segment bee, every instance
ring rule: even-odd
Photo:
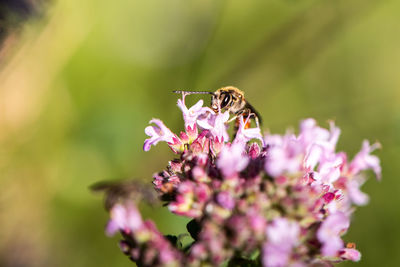
[[[96,192],[104,192],[104,206],[107,211],[111,210],[114,205],[118,203],[123,203],[127,201],[132,201],[136,202],[143,201],[151,205],[155,205],[157,202],[157,197],[155,193],[151,188],[140,182],[132,179],[133,180],[107,181],[101,181],[94,184],[90,186],[91,191]]]
[[[193,94],[208,94],[212,95],[211,104],[211,109],[215,112],[224,111],[228,111],[234,116],[227,123],[236,120],[236,129],[239,124],[239,120],[241,116],[247,121],[245,128],[250,128],[250,120],[246,119],[253,117],[258,128],[262,122],[261,116],[259,114],[251,104],[246,100],[244,96],[244,92],[233,86],[227,86],[219,89],[214,92],[204,91],[183,91],[177,90],[172,92],[177,93],[181,93],[186,95]]]

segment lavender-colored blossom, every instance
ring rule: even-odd
[[[208,112],[213,113],[211,109],[207,107],[203,107],[203,100],[199,100],[195,105],[188,109],[185,104],[184,97],[183,100],[179,99],[177,103],[178,106],[181,110],[183,114],[185,126],[185,129],[187,133],[190,140],[190,142],[197,138],[198,131],[197,130],[197,121],[200,116]]]
[[[285,218],[277,218],[269,225],[268,225],[266,230],[267,240],[263,249],[263,267],[281,267],[288,266],[293,247],[295,247],[299,241],[300,229],[298,223],[294,221],[290,221]]]
[[[268,174],[274,177],[278,177],[286,172],[291,173],[295,173],[301,169],[303,159],[303,155],[301,153],[302,149],[301,145],[295,136],[291,134],[286,134],[285,136],[273,135],[268,135],[264,138],[265,144],[269,147],[268,152],[265,168]]]
[[[344,248],[339,252],[340,254],[340,258],[342,258],[344,260],[350,260],[356,262],[360,261],[361,257],[361,253],[357,250],[353,248]]]
[[[192,127],[197,122],[197,118],[202,114],[204,113],[203,110],[203,100],[200,100],[194,105],[190,108],[188,109],[185,104],[184,101],[184,100],[179,99],[177,103],[178,106],[181,110],[183,114],[185,125],[185,127],[190,126]]]
[[[176,196],[174,201],[170,203],[168,207],[171,212],[181,215],[194,218],[200,216],[203,207],[205,202],[206,202],[210,195],[209,189],[207,185],[203,184],[196,184],[189,181],[179,183],[177,191],[178,193]]]
[[[321,182],[325,184],[331,184],[337,180],[340,177],[341,173],[340,167],[341,167],[343,163],[343,159],[340,156],[334,155],[328,160],[324,160],[326,161],[321,162],[318,168],[318,173],[321,178]]]
[[[329,140],[331,135],[331,133],[326,129],[319,127],[314,119],[309,118],[304,120],[300,123],[300,130],[299,137],[298,137],[300,141],[306,149],[309,145],[310,145],[316,142],[325,142]]]
[[[208,137],[207,139],[208,132],[209,131],[205,130],[195,139],[191,145],[191,152],[196,155],[202,154],[206,154],[208,155],[210,148],[210,141]]]
[[[356,205],[365,205],[368,203],[369,199],[368,195],[363,192],[360,190],[360,186],[364,183],[364,179],[362,178],[360,178],[356,177],[359,179],[354,179],[354,178],[347,183],[347,191],[350,199],[352,203],[354,203]]]
[[[148,151],[152,145],[156,145],[158,142],[163,141],[167,142],[171,147],[172,148],[178,148],[178,151],[181,151],[183,149],[183,145],[179,138],[173,133],[172,133],[170,129],[166,127],[164,123],[160,120],[156,119],[152,119],[149,123],[153,123],[157,125],[155,126],[149,126],[145,128],[145,132],[150,138],[146,139],[144,143],[143,149],[144,151]]]
[[[174,214],[191,218],[186,228],[193,241],[182,248],[181,236],[163,236],[151,221],[143,221],[134,203],[127,201],[116,204],[111,210],[111,218],[105,231],[110,235],[119,231],[123,239],[120,244],[121,250],[140,266],[197,266],[218,266],[224,263],[230,266],[300,267],[311,266],[331,266],[335,263],[346,260],[359,261],[362,256],[353,243],[346,243],[341,239],[350,225],[350,217],[358,206],[368,203],[368,196],[359,189],[367,178],[361,172],[371,168],[379,179],[381,175],[379,159],[370,153],[379,146],[365,141],[360,151],[350,163],[345,152],[335,152],[340,130],[332,121],[328,130],[319,126],[313,118],[301,121],[299,134],[288,132],[284,135],[267,135],[262,137],[259,127],[247,128],[250,118],[238,117],[239,124],[233,140],[228,136],[229,112],[215,112],[207,107],[200,101],[190,108],[185,107],[184,97],[177,102],[185,121],[185,130],[178,135],[174,134],[158,119],[150,120],[156,125],[147,127],[144,132],[150,137],[144,141],[144,151],[164,140],[177,155],[174,159],[168,162],[166,169],[154,174],[153,185],[161,200]]]
[[[227,179],[233,176],[244,169],[248,165],[249,159],[245,153],[244,148],[242,144],[237,143],[230,146],[225,146],[222,150],[218,159],[217,164],[218,167],[222,172]]]
[[[367,169],[371,169],[374,171],[377,178],[379,181],[381,178],[381,170],[380,161],[378,157],[369,153],[373,152],[376,149],[380,147],[380,146],[379,142],[372,145],[371,146],[367,140],[364,140],[361,151],[357,154],[351,163],[349,168],[351,172],[351,173],[355,174],[359,173],[359,172]]]
[[[223,207],[229,210],[231,210],[234,208],[235,204],[235,200],[232,195],[232,194],[226,191],[225,191],[218,193],[216,199],[217,203],[219,204]]]
[[[303,147],[305,151],[305,158],[304,160],[306,169],[313,169],[319,163],[323,163],[327,161],[332,161],[331,157],[334,155],[336,144],[340,135],[340,129],[335,126],[334,122],[330,122],[330,130],[324,129],[316,125],[316,121],[312,119],[307,119],[302,122],[300,127],[301,131],[298,138]]]
[[[321,251],[323,256],[332,257],[337,256],[340,250],[344,248],[343,242],[340,236],[345,232],[346,232],[349,226],[350,222],[348,216],[342,212],[338,211],[336,213],[329,215],[325,221],[322,224],[317,233],[318,240],[322,243],[322,247]]]
[[[227,132],[227,125],[225,124],[229,119],[229,111],[227,111],[223,113],[218,113],[215,115],[211,114],[207,117],[203,119],[200,119],[197,121],[198,125],[204,129],[209,130],[213,137],[218,139],[219,141],[223,140],[222,141],[226,142],[229,140],[229,136]]]
[[[141,216],[139,212],[135,206],[131,204],[124,205],[116,204],[112,209],[110,215],[111,219],[108,224],[105,232],[109,235],[113,235],[119,230],[124,231],[122,232],[129,233],[138,230],[141,226],[143,222]]]
[[[240,117],[239,120],[239,125],[238,130],[237,130],[235,139],[233,141],[234,144],[239,143],[244,145],[250,141],[250,140],[255,139],[260,140],[263,145],[264,141],[262,136],[261,131],[258,127],[254,128],[245,128],[248,123],[250,119],[250,117],[249,116],[246,120],[242,117]]]

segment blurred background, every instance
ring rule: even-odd
[[[399,266],[400,262],[400,40],[400,2],[395,0],[339,0],[333,1],[311,0],[226,1],[198,0],[191,1],[73,0],[64,1],[0,0],[0,266],[133,266],[117,247],[118,237],[110,239],[103,234],[108,215],[103,209],[101,196],[91,193],[88,187],[96,181],[134,177],[150,184],[153,174],[164,168],[173,155],[164,143],[143,153],[144,129],[152,117],[161,118],[174,132],[182,129],[182,117],[176,105],[178,97],[170,92],[175,89],[198,90],[214,90],[225,85],[234,85],[245,91],[247,99],[261,112],[264,121],[263,130],[282,134],[289,125],[296,129],[301,118],[314,117],[325,127],[332,118],[343,131],[338,147],[353,156],[360,148],[363,139],[380,142],[384,148],[377,152],[382,161],[383,180],[377,183],[372,174],[363,189],[371,198],[370,204],[357,210],[345,240],[355,242],[364,256],[358,266]],[[152,218],[163,233],[180,234],[188,220],[171,215],[163,208],[143,208],[145,217]],[[194,96],[189,99],[194,103],[200,97]],[[339,266],[357,266],[353,262]]]

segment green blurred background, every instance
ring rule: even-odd
[[[143,1],[121,0],[110,1],[100,0],[61,0],[48,3],[28,2],[38,7],[34,16],[20,20],[14,15],[8,20],[0,19],[2,37],[0,85],[0,266],[133,266],[117,247],[118,237],[110,239],[103,234],[108,215],[102,208],[101,197],[90,192],[88,186],[99,180],[134,177],[150,183],[154,172],[161,170],[173,156],[167,146],[162,144],[145,153],[142,149],[145,128],[152,117],[161,118],[174,132],[182,129],[181,115],[176,106],[177,96],[170,92],[175,89],[213,90],[226,85],[234,85],[245,91],[247,99],[263,114],[263,130],[281,134],[289,126],[297,127],[299,119],[314,116],[321,125],[327,126],[327,120],[334,119],[343,131],[338,147],[353,156],[359,149],[364,138],[381,141],[383,149],[377,152],[382,161],[383,173],[382,183],[371,178],[363,188],[371,197],[370,204],[357,210],[345,240],[356,242],[363,255],[359,266],[400,266],[400,91],[400,2],[395,0],[323,0],[213,1],[153,0]],[[145,217],[153,218],[164,233],[179,234],[188,220],[171,216],[164,208],[144,209]],[[353,262],[340,266],[357,266]],[[192,103],[199,98],[193,95]]]

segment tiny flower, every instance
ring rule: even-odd
[[[332,214],[328,216],[326,220],[323,222],[318,230],[317,235],[318,240],[322,243],[322,248],[321,250],[323,255],[327,257],[336,257],[341,249],[343,249],[343,242],[340,236],[341,236],[343,232],[347,231],[349,224],[349,217],[342,212],[338,211],[338,212]]]
[[[335,194],[331,192],[326,192],[328,193],[325,193],[322,197],[326,203],[330,203],[333,199],[334,201],[335,195]]]
[[[340,176],[341,172],[340,167],[342,166],[343,162],[343,161],[342,157],[336,155],[334,156],[328,160],[321,162],[318,168],[318,173],[320,177],[322,182],[326,184],[330,184],[336,181]]]
[[[259,234],[263,234],[266,226],[266,220],[262,215],[255,213],[256,214],[251,214],[249,218],[249,223],[251,228],[257,236],[258,233]]]
[[[248,154],[251,159],[255,159],[260,155],[261,151],[261,150],[258,144],[256,143],[252,143],[249,149],[249,150]]]
[[[377,178],[379,181],[381,178],[381,172],[380,161],[378,157],[369,153],[373,152],[376,149],[380,147],[380,146],[379,142],[372,145],[371,146],[367,140],[364,140],[361,151],[358,153],[350,164],[349,169],[352,174],[356,174],[363,170],[370,169],[374,171]]]
[[[172,133],[170,129],[166,127],[162,121],[157,119],[153,119],[148,123],[153,123],[157,125],[158,126],[149,126],[145,128],[145,132],[150,138],[146,139],[143,147],[144,151],[148,151],[152,145],[156,145],[159,141],[164,141],[168,143],[171,148],[175,151],[183,151],[183,145],[179,138],[173,133]]]
[[[354,178],[347,182],[347,191],[349,195],[349,197],[352,202],[353,203],[360,206],[361,205],[365,205],[368,203],[369,199],[368,195],[364,193],[360,190],[360,187],[363,183],[364,182],[362,178],[356,179],[355,180]]]
[[[170,211],[177,214],[185,216],[194,218],[200,216],[202,210],[205,203],[208,199],[210,195],[209,189],[207,185],[203,184],[196,184],[190,181],[186,181],[178,184],[178,192],[175,201],[171,202],[168,206]]]
[[[116,204],[111,210],[110,215],[111,219],[108,224],[105,232],[109,235],[114,235],[116,231],[120,230],[128,234],[139,229],[143,222],[140,214],[137,209],[134,205],[126,205]]]
[[[207,259],[211,266],[220,266],[225,259],[229,256],[231,256],[228,250],[223,247],[225,247],[226,237],[223,232],[221,228],[216,224],[209,221],[203,225],[202,230],[199,234],[199,243],[204,245],[204,247],[207,251]]]
[[[173,160],[168,162],[169,166],[169,167],[173,173],[178,173],[182,172],[182,164],[183,166],[182,162],[176,161],[177,160]]]
[[[238,175],[239,172],[246,168],[249,161],[249,159],[245,153],[243,146],[240,144],[233,144],[230,146],[225,146],[222,150],[219,156],[217,163],[218,168],[220,168],[225,178],[229,178]]]
[[[274,177],[278,177],[286,172],[291,173],[295,173],[300,170],[302,162],[303,156],[301,152],[301,145],[294,135],[290,134],[286,134],[285,136],[273,135],[267,135],[265,138],[265,143],[268,147],[267,154],[267,159],[265,164],[265,168],[268,174]]]
[[[195,181],[202,182],[208,182],[210,179],[207,175],[206,171],[201,167],[197,166],[192,169],[192,175]]]
[[[210,142],[209,138],[207,138],[208,131],[206,130],[205,130],[194,140],[190,147],[191,152],[196,155],[204,153],[204,154],[208,154],[210,147]]]
[[[247,220],[246,216],[238,215],[232,215],[228,220],[226,227],[231,234],[229,241],[236,249],[242,248],[245,243],[249,240],[252,234],[248,229]]]
[[[224,191],[219,193],[218,192],[216,199],[218,204],[219,204],[224,208],[230,210],[231,210],[234,208],[235,204],[235,200],[230,192]]]
[[[189,143],[190,143],[190,139],[188,135],[184,132],[181,132],[179,136],[182,142],[186,144]]]
[[[229,140],[229,136],[227,132],[227,125],[225,124],[229,119],[229,111],[227,111],[223,113],[219,113],[216,115],[211,114],[205,118],[197,121],[198,125],[204,129],[209,130],[211,134],[214,138],[218,138],[219,141],[224,140],[222,141],[227,142]]]
[[[221,151],[224,146],[224,139],[223,137],[219,138],[220,137],[214,137],[211,144],[211,151],[212,151],[214,156],[217,156]]]
[[[247,126],[249,119],[250,121],[250,117],[247,118],[245,122],[243,116],[239,116],[239,127],[236,133],[236,136],[233,142],[234,143],[240,143],[244,145],[249,141],[253,139],[257,139],[261,141],[262,144],[264,144],[264,141],[262,137],[260,128],[256,127],[257,128],[246,128],[246,124]]]
[[[204,100],[200,100],[194,105],[189,109],[186,106],[184,102],[184,100],[179,99],[177,103],[178,106],[182,111],[185,123],[185,127],[188,126],[193,126],[195,123],[196,125],[197,117],[203,113],[202,111],[203,101]]]
[[[193,244],[195,245],[191,248],[190,255],[191,261],[194,261],[194,259],[199,259],[203,260],[207,258],[207,251],[205,247],[202,243],[196,243],[198,244]]]
[[[313,169],[319,163],[323,163],[327,161],[332,161],[332,157],[336,156],[334,153],[335,149],[340,133],[340,129],[335,126],[334,122],[330,122],[330,131],[316,126],[316,122],[312,119],[308,119],[302,122],[302,131],[300,134],[299,139],[305,149],[306,153],[304,161],[306,169]]]
[[[305,149],[306,148],[313,143],[330,140],[329,139],[330,135],[330,132],[326,129],[317,126],[317,124],[315,120],[310,118],[303,120],[300,124],[300,129],[299,140]]]
[[[354,248],[345,248],[341,250],[340,249],[339,255],[340,253],[340,258],[344,260],[350,260],[356,262],[360,261],[361,257],[361,253],[357,250]]]
[[[202,115],[207,112],[212,112],[212,110],[211,109],[207,107],[203,107],[203,100],[199,100],[195,105],[188,109],[185,104],[184,97],[183,100],[179,99],[177,104],[178,106],[181,110],[183,114],[185,125],[185,129],[190,139],[190,142],[197,138],[198,130],[197,132],[197,127],[196,125],[198,117]]]
[[[267,237],[267,241],[264,247],[263,254],[263,267],[281,267],[288,266],[289,261],[292,250],[297,244],[299,240],[300,228],[297,222],[289,221],[285,218],[278,218],[273,221],[273,223],[269,225],[268,224],[266,233]]]

